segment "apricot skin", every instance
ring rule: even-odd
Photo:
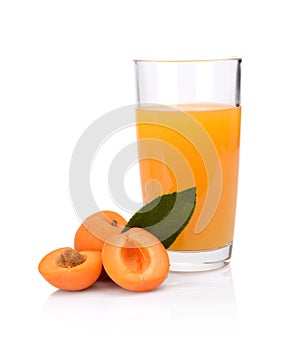
[[[166,249],[158,239],[146,230],[139,228],[133,228],[122,234],[109,237],[105,243],[102,250],[102,259],[104,268],[111,279],[117,284],[123,288],[132,291],[140,292],[153,290],[159,286],[167,277],[169,270],[169,258]]]
[[[101,252],[103,246],[105,241],[109,235],[114,234],[119,234],[122,230],[125,224],[126,224],[126,220],[122,216],[115,212],[111,211],[100,211],[92,215],[85,219],[78,229],[75,235],[74,242],[74,248],[79,251],[88,250],[96,250]]]
[[[60,265],[57,258],[66,250],[71,248],[66,247],[54,250],[43,257],[38,266],[38,270],[45,280],[55,287],[63,290],[74,291],[85,289],[89,287],[97,280],[101,273],[102,269],[101,253],[98,251],[83,251],[79,253],[86,259],[81,264],[71,267],[65,267]]]

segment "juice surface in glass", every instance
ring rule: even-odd
[[[154,106],[139,108],[136,112],[136,117],[140,173],[144,202],[148,202],[159,195],[189,188],[195,185],[197,194],[195,211],[189,223],[169,249],[179,251],[197,251],[214,249],[222,247],[232,242],[233,238],[236,204],[238,173],[240,126],[241,108],[219,104],[186,104],[169,107]],[[186,168],[190,169],[192,176],[187,173]]]

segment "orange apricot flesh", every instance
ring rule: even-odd
[[[40,273],[49,283],[55,287],[63,290],[74,291],[86,289],[96,281],[100,275],[102,270],[102,266],[101,253],[98,251],[84,251],[78,252],[70,248],[66,247],[57,249],[47,254],[40,262],[38,266],[38,269]]]
[[[160,241],[153,235],[147,231],[141,228],[132,228],[123,234],[110,236],[103,246],[102,253],[102,259],[104,268],[110,278],[118,285],[128,290],[140,292],[147,291],[157,288],[167,277],[169,270],[169,259],[167,251]]]
[[[101,251],[105,241],[110,235],[115,234],[119,234],[122,230],[125,224],[126,224],[126,220],[122,216],[115,212],[111,211],[100,211],[92,215],[85,219],[78,229],[75,235],[74,242],[74,248],[79,251],[88,250],[96,250]]]

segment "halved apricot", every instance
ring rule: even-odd
[[[102,253],[102,259],[104,268],[108,275],[115,283],[124,288],[133,291],[149,291],[159,286],[167,277],[169,270],[169,259],[167,251],[160,241],[153,235],[149,232],[141,228],[132,228],[123,234],[110,236],[103,246]]]
[[[74,242],[74,248],[79,251],[86,250],[96,250],[101,251],[105,240],[112,234],[119,234],[122,230],[125,224],[126,224],[126,220],[122,216],[115,212],[111,211],[100,211],[92,215],[85,219],[78,229],[75,235]]]
[[[102,269],[101,253],[98,251],[82,251],[80,252],[68,247],[57,249],[47,254],[40,262],[38,266],[38,269],[42,276],[52,285],[57,288],[65,290],[73,291],[85,289],[92,285],[97,280],[101,273]]]

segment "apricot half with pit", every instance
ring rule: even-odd
[[[89,287],[97,280],[101,273],[102,269],[101,253],[98,251],[83,251],[79,252],[69,247],[60,248],[50,252],[41,260],[38,266],[38,269],[41,275],[53,286],[60,289],[72,291],[82,290]]]

